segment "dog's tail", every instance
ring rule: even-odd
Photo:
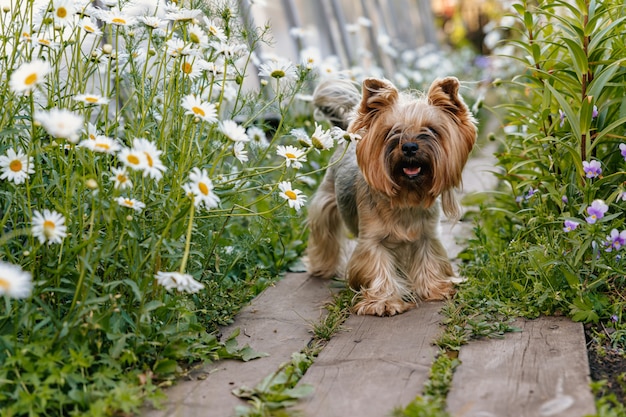
[[[334,125],[346,130],[353,116],[353,113],[360,101],[360,93],[355,82],[345,79],[332,78],[324,81],[318,85],[313,94],[313,103],[315,107],[315,116],[324,118],[328,120]]]

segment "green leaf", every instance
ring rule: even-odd
[[[178,365],[177,361],[172,359],[163,359],[158,361],[157,361],[153,368],[153,372],[161,376],[166,375],[170,375],[176,372]]]
[[[581,133],[580,126],[576,123],[577,117],[576,119],[577,114],[573,110],[568,101],[548,82],[544,82],[545,87],[549,89],[552,94],[559,104],[562,110],[570,122],[571,129],[574,137],[580,142],[581,137]]]

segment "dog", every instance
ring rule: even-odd
[[[316,111],[361,139],[340,146],[331,159],[331,164],[311,201],[308,212],[309,239],[306,257],[309,274],[323,278],[346,277],[351,288],[357,292],[357,301],[353,308],[358,315],[394,316],[415,307],[420,300],[443,300],[454,294],[454,272],[446,251],[440,240],[440,212],[457,221],[461,210],[454,191],[462,186],[462,172],[477,137],[477,123],[459,93],[460,83],[455,76],[434,80],[427,93],[400,92],[390,81],[370,77],[363,81],[360,95],[354,84],[346,80],[326,81],[316,88],[313,99]]]

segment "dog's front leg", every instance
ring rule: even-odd
[[[355,306],[355,310],[358,315],[390,316],[401,313],[416,306],[415,302],[408,302],[403,299],[403,295],[409,294],[402,279],[398,275],[393,257],[389,250],[379,243],[360,239],[359,240],[348,265],[348,277],[350,286],[358,292],[359,300]]]

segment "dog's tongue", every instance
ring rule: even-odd
[[[411,177],[416,176],[420,173],[421,169],[420,167],[406,167],[402,169],[405,174],[406,175]]]

